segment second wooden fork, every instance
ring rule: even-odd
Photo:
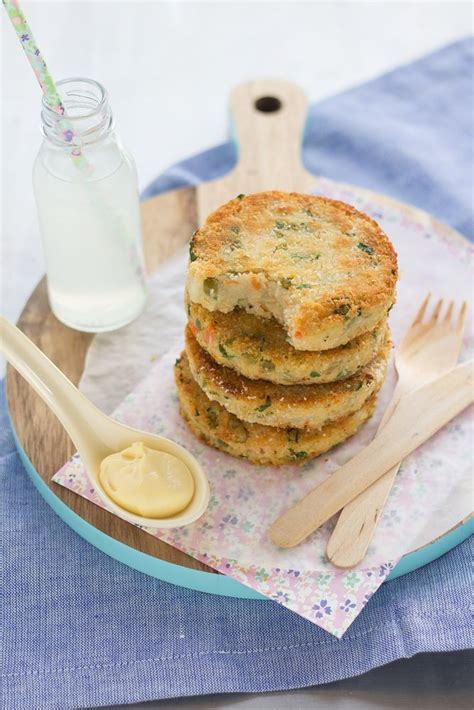
[[[438,300],[430,317],[426,317],[430,295],[427,295],[414,320],[400,343],[395,356],[395,365],[398,375],[398,381],[391,401],[379,426],[379,430],[385,425],[401,398],[405,395],[432,381],[455,366],[460,352],[465,324],[466,304],[463,303],[456,318],[454,318],[454,302],[450,302],[443,318],[442,316],[443,299]],[[364,558],[374,533],[400,466],[398,464],[346,506],[341,513],[327,546],[327,556],[334,565],[343,568],[349,568],[356,565]]]

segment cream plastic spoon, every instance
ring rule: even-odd
[[[172,528],[187,525],[198,519],[207,508],[210,493],[208,481],[200,465],[194,457],[182,447],[167,438],[140,431],[121,424],[103,413],[90,402],[70,381],[21,331],[0,315],[0,350],[9,362],[26,380],[51,409],[61,422],[72,440],[94,485],[95,489],[107,508],[129,522],[148,527],[159,528]],[[149,448],[172,455],[185,464],[194,479],[194,494],[192,500],[184,510],[169,517],[159,519],[144,517],[130,512],[115,503],[105,491],[99,479],[99,471],[102,461],[111,454],[124,450],[136,442],[141,442]]]

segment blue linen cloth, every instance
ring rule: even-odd
[[[274,602],[223,598],[184,589],[144,576],[111,559],[81,539],[59,519],[36,492],[15,451],[2,388],[0,400],[0,466],[4,563],[2,663],[3,708],[67,709],[220,692],[252,692],[301,687],[350,677],[391,661],[426,651],[448,651],[471,646],[470,594],[470,540],[428,566],[382,586],[340,641]],[[473,43],[468,39],[441,50],[417,62],[311,108],[304,148],[305,165],[315,173],[376,189],[425,208],[472,237],[471,127]],[[146,195],[226,173],[234,158],[234,148],[228,143],[181,163],[153,183]]]

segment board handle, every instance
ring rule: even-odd
[[[242,175],[244,184],[252,183],[253,179],[268,189],[285,185],[290,176],[307,174],[302,165],[301,150],[308,103],[306,95],[297,85],[281,80],[257,80],[238,85],[230,94],[230,104],[232,127],[238,146],[238,162],[234,173]]]

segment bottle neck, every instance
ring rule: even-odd
[[[106,90],[96,81],[89,79],[73,79],[59,80],[57,87],[64,110],[62,114],[49,105],[46,97],[43,98],[41,116],[43,133],[46,139],[56,145],[65,148],[80,147],[99,142],[111,133],[113,129],[113,118]]]

